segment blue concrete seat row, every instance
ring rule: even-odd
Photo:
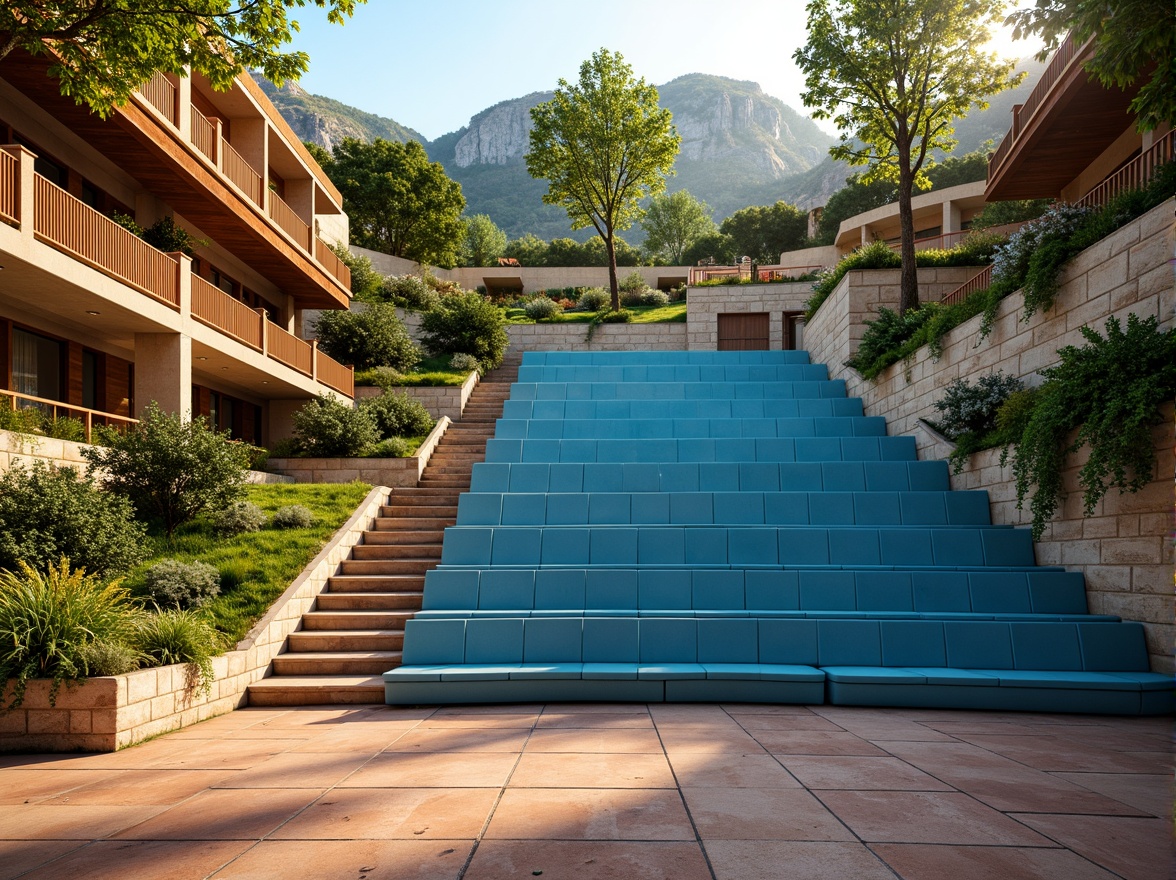
[[[863,413],[862,400],[856,397],[792,399],[794,398],[729,400],[725,399],[635,400],[508,400],[504,402],[503,417],[509,419],[685,419],[689,418],[726,419],[861,417]]]
[[[769,351],[596,351],[592,352],[574,351],[528,351],[523,354],[522,361],[523,366],[545,365],[587,365],[596,364],[619,365],[648,364],[810,364],[809,352],[801,350],[773,350]]]
[[[570,382],[512,383],[510,400],[654,400],[711,399],[846,398],[846,390],[844,380],[822,381],[762,382]]]
[[[527,419],[497,419],[495,437],[501,439],[671,439],[714,438],[772,438],[886,436],[886,421],[880,417],[852,417],[733,419]]]
[[[807,492],[833,491],[840,492],[941,492],[949,489],[948,466],[944,461],[830,461],[822,462],[618,462],[566,463],[480,462],[473,465],[471,492],[525,493],[532,492],[572,493],[589,491],[608,492],[786,491]]]
[[[903,567],[931,566],[950,568],[983,566],[1022,567],[1034,565],[1033,547],[1027,530],[998,527],[814,527],[654,526],[604,526],[541,527],[537,526],[450,527],[445,531],[441,563],[452,566],[715,566],[859,567],[864,566]]]
[[[742,616],[780,612],[880,615],[1085,615],[1088,611],[1082,574],[1038,568],[1019,571],[950,570],[828,570],[734,569],[712,570],[668,569],[433,569],[426,576],[422,616],[503,612],[521,616],[607,612],[618,615],[702,613]]]
[[[632,462],[661,463],[684,462],[814,462],[837,461],[916,461],[915,438],[907,436],[868,437],[728,438],[593,440],[491,439],[487,441],[485,460],[489,462]]]
[[[415,703],[453,700],[456,691],[468,703],[552,698],[551,694],[594,696],[610,689],[573,682],[610,682],[623,699],[664,700],[729,700],[819,703],[823,702],[918,705],[1132,713],[1164,711],[1171,705],[1171,678],[1148,672],[1142,626],[1130,623],[1005,622],[991,621],[632,618],[570,618],[412,619],[406,626],[404,666],[384,674],[390,703]]]
[[[622,383],[645,382],[789,382],[824,381],[828,379],[828,370],[824,364],[785,364],[731,365],[727,364],[699,365],[523,365],[518,370],[518,382],[605,382]]]
[[[682,525],[845,525],[980,526],[990,524],[987,491],[919,492],[738,492],[692,492],[464,493],[459,497],[457,526],[514,525],[638,525],[659,524]]]

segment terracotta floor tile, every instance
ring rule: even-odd
[[[292,745],[288,752],[294,754],[342,753],[346,752],[369,757],[393,745],[397,740],[418,729],[415,723],[412,727],[372,725],[361,725],[357,728],[349,725],[334,728],[300,744]]]
[[[288,869],[275,874],[276,866],[298,866],[297,876],[309,878],[363,878],[370,880],[450,880],[457,877],[473,846],[473,840],[411,840],[277,841],[267,840],[256,844],[243,855],[214,875],[212,880],[273,880],[277,876],[293,879],[296,874]]]
[[[852,840],[852,835],[811,793],[800,789],[702,788],[683,788],[683,794],[699,834],[705,840],[787,840],[842,841]]]
[[[200,744],[184,743],[186,748],[153,760],[147,769],[247,769],[291,748],[295,744],[288,739],[268,738],[253,740],[232,740],[220,739]]]
[[[536,729],[526,745],[526,752],[623,753],[663,754],[663,748],[657,733],[651,729]]]
[[[549,703],[544,706],[543,714],[553,713],[590,714],[600,713],[607,714],[629,714],[649,716],[651,710],[647,704],[635,703]]]
[[[835,756],[839,755],[886,756],[886,752],[865,740],[846,732],[812,731],[755,731],[755,739],[770,753],[778,755],[820,755]]]
[[[536,725],[539,715],[537,711],[529,714],[502,714],[474,713],[459,715],[455,714],[442,716],[436,715],[421,721],[418,725],[419,729],[519,729],[528,730]]]
[[[385,789],[336,789],[270,836],[277,840],[347,840],[351,839],[456,840],[474,839],[481,831],[498,794],[496,789]]]
[[[485,840],[479,846],[463,880],[506,880],[515,878],[541,876],[543,880],[658,880],[710,880],[711,874],[699,847],[695,842],[575,841],[509,841]]]
[[[738,722],[745,730],[753,732],[766,731],[791,731],[808,730],[842,732],[842,728],[829,720],[813,715],[745,715],[737,713],[732,713],[732,718]]]
[[[222,777],[213,787],[221,789],[241,789],[284,788],[293,784],[305,788],[327,789],[340,783],[371,759],[368,754],[324,752],[315,754],[312,758],[304,753],[295,754],[285,753],[273,756],[247,770],[237,771],[230,775]]]
[[[159,806],[82,806],[30,804],[0,806],[0,840],[27,840],[40,839],[63,840],[91,840],[108,836],[135,825],[160,812]]]
[[[856,842],[709,840],[704,843],[717,880],[780,880],[785,877],[807,880],[894,880],[894,876],[866,846]]]
[[[1059,843],[1128,880],[1169,880],[1174,868],[1171,822],[1165,819],[1056,815],[1017,815],[1021,821]]]
[[[119,841],[96,841],[83,849],[77,850],[24,876],[28,880],[129,880],[187,880],[208,875],[231,860],[250,845],[242,841]]]
[[[541,789],[507,788],[486,831],[485,839],[540,840],[673,840],[694,841],[695,835],[677,791],[626,789]]]
[[[1104,748],[1086,744],[1072,737],[1039,736],[960,735],[963,740],[1037,769],[1047,771],[1075,771],[1125,773],[1155,773],[1164,768],[1157,768],[1154,755],[1142,756],[1126,753],[1117,753]],[[1171,755],[1163,755],[1163,764],[1170,764]]]
[[[893,757],[819,756],[781,756],[781,763],[808,789],[872,790],[906,790],[949,791],[951,787],[905,762]]]
[[[72,789],[114,776],[123,771],[82,770],[10,769],[0,770],[0,804],[20,804],[37,802]]]
[[[668,753],[695,752],[707,754],[723,753],[728,754],[765,754],[763,746],[751,735],[739,729],[722,732],[679,728],[673,729],[659,728],[660,737],[665,749]]]
[[[821,791],[818,796],[858,837],[867,842],[935,843],[1016,846],[1049,846],[1049,841],[999,812],[983,805],[965,794],[952,792],[903,792]]]
[[[180,802],[233,775],[238,771],[170,770],[127,770],[99,779],[44,801],[45,804],[130,806],[139,805],[154,805],[169,806]]]
[[[88,845],[87,841],[77,840],[0,840],[0,880],[10,880],[38,866],[52,861],[72,851]]]
[[[338,707],[322,708],[318,707],[292,708],[273,718],[262,721],[255,726],[260,728],[275,729],[329,726],[341,723],[356,724],[362,721],[368,721],[379,715],[379,710],[364,706],[352,708],[346,707]],[[411,720],[414,723],[420,720],[421,715],[417,712]]]
[[[722,788],[799,788],[800,784],[781,764],[776,758],[764,753],[743,755],[739,754],[710,754],[702,752],[685,752],[676,750],[670,754],[670,762],[679,784],[685,788],[717,787]]]
[[[1098,793],[1151,815],[1162,818],[1171,814],[1173,805],[1172,777],[1168,775],[1090,773],[1054,773],[1050,775]]]
[[[488,715],[509,715],[534,716],[542,711],[542,707],[535,704],[486,704],[478,705],[442,706],[435,709],[429,717],[435,718],[481,714]]]
[[[405,733],[387,746],[387,751],[408,752],[521,752],[530,735],[530,731],[513,729],[481,730],[457,729],[445,730],[437,729],[425,730],[415,729]]]
[[[519,758],[517,753],[426,754],[386,752],[373,758],[355,773],[339,784],[342,788],[502,788]]]
[[[815,715],[811,707],[795,705],[769,704],[721,704],[720,708],[729,713],[765,715]]]
[[[955,846],[920,844],[874,844],[871,848],[905,880],[943,880],[947,878],[998,878],[1002,880],[1112,880],[1114,876],[1068,850],[1020,847]]]
[[[577,728],[584,729],[610,729],[614,728],[631,729],[653,729],[652,717],[644,713],[602,713],[544,712],[538,719],[537,728],[542,729]]]
[[[569,754],[534,752],[527,750],[523,755],[509,782],[510,787],[533,788],[569,787],[574,788],[676,788],[676,784],[665,756],[661,754]]]
[[[190,799],[120,833],[118,838],[138,840],[233,840],[258,839],[268,834],[304,809],[322,793],[320,789],[257,789],[209,790],[196,795]]]

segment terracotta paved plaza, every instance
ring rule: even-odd
[[[245,709],[112,755],[0,756],[0,877],[137,880],[160,878],[466,878],[673,880],[787,878],[852,880],[978,878],[1167,880],[1171,869],[1171,720],[823,707],[728,705],[559,705],[506,707]]]

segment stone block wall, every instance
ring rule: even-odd
[[[289,634],[295,630],[353,547],[362,541],[364,531],[370,529],[388,495],[388,487],[380,486],[373,489],[346,523],[235,649],[213,659],[214,679],[207,695],[191,689],[185,665],[140,670],[124,675],[91,679],[80,686],[62,688],[53,707],[49,703],[49,682],[31,681],[21,708],[0,714],[0,751],[112,751],[156,735],[187,726],[247,704],[247,685],[266,676],[273,658],[281,651]],[[6,686],[3,698],[10,696]]]
[[[681,350],[687,347],[687,323],[631,324],[604,324],[597,326],[590,340],[586,340],[589,325],[578,323],[556,323],[552,324],[517,324],[507,326],[509,341],[508,352],[575,350],[631,350],[640,351],[663,350]]]
[[[769,313],[770,349],[779,350],[783,344],[783,313],[803,311],[805,302],[812,293],[812,282],[792,282],[788,283],[745,285],[724,285],[689,288],[687,294],[688,321],[687,326],[687,347],[692,350],[716,350],[718,343],[718,315],[726,313]]]
[[[867,414],[886,416],[891,434],[914,434],[922,458],[946,458],[951,448],[921,426],[921,419],[935,419],[934,405],[949,382],[1001,370],[1033,386],[1042,382],[1038,370],[1057,363],[1058,348],[1085,344],[1079,328],[1088,326],[1101,330],[1110,315],[1124,321],[1128,313],[1157,316],[1163,329],[1172,328],[1176,315],[1172,263],[1172,218],[1176,200],[1169,200],[1075,257],[1063,270],[1054,307],[1025,321],[1023,296],[1018,292],[1001,301],[990,337],[981,340],[979,315],[947,333],[939,360],[922,348],[909,364],[894,364],[871,382],[842,365],[860,341],[863,323],[881,305],[898,306],[898,270],[849,273],[806,327],[806,343],[814,361],[828,363],[832,377],[846,379],[848,394],[862,396]],[[1086,575],[1089,610],[1145,622],[1154,670],[1173,671],[1172,529],[1173,421],[1171,408],[1154,437],[1157,458],[1156,477],[1141,493],[1123,495],[1113,490],[1100,502],[1093,517],[1083,517],[1077,474],[1086,452],[1070,457],[1063,480],[1069,495],[1037,546],[1038,563],[1063,565]],[[954,487],[989,490],[994,523],[1024,525],[1031,521],[1027,511],[1017,511],[1011,469],[999,467],[999,450],[977,454],[953,481]],[[932,298],[922,286],[924,270],[920,270],[921,296]]]
[[[465,406],[479,379],[477,372],[471,374],[461,386],[409,386],[393,388],[393,393],[405,393],[410,397],[421,402],[434,418],[447,417],[454,421],[460,420]],[[371,397],[377,397],[384,393],[383,388],[371,386],[356,386],[356,401]]]

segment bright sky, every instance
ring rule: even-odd
[[[431,139],[464,126],[472,115],[496,103],[533,92],[554,89],[559,79],[576,80],[580,63],[602,46],[621,53],[637,75],[656,85],[688,73],[699,72],[758,82],[767,91],[802,113],[803,77],[790,56],[805,40],[804,3],[799,0],[599,0],[588,3],[548,0],[368,0],[343,27],[327,25],[323,11],[313,6],[294,10],[302,28],[293,46],[310,54],[311,67],[300,83],[309,92],[330,97],[412,127]],[[1030,55],[1037,48],[1001,32],[994,44],[995,51],[1010,57]]]

